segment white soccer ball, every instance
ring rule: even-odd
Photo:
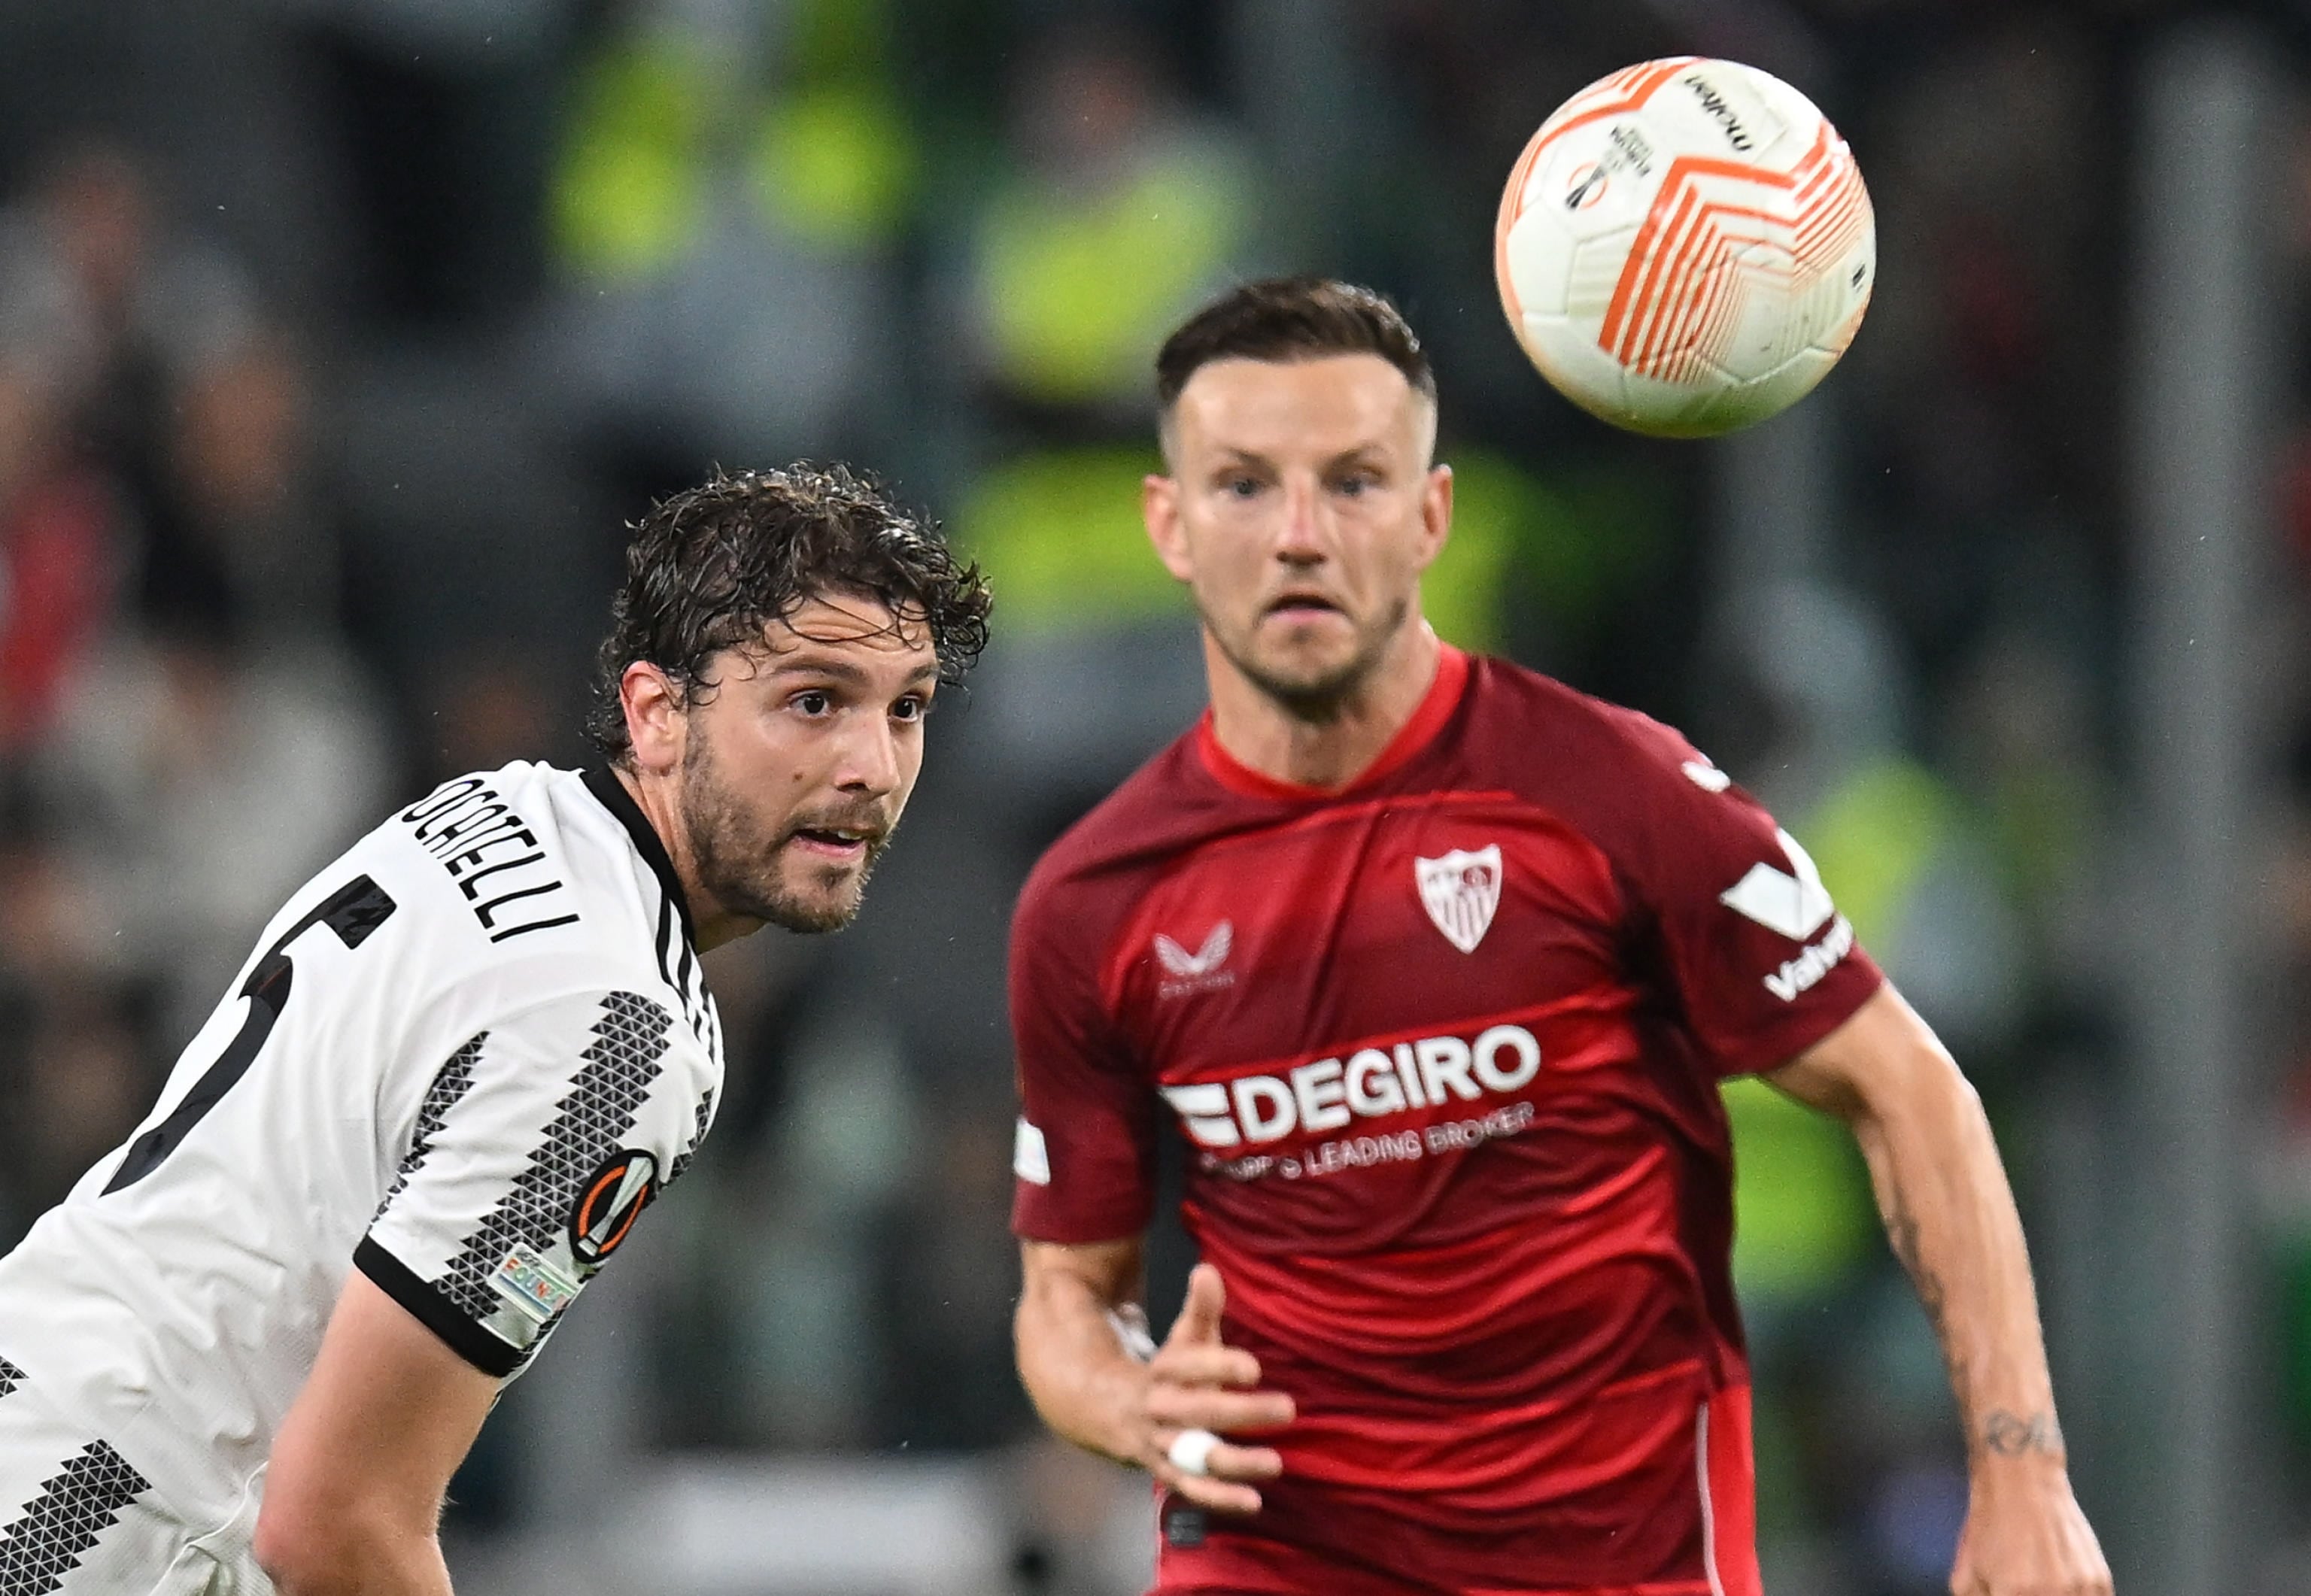
[[[1807,97],[1765,72],[1729,61],[1679,57],[1627,66],[1572,96],[1536,132],[1508,179],[1496,227],[1496,271],[1504,308],[1522,346],[1544,376],[1573,402],[1604,420],[1651,436],[1691,437],[1719,434],[1770,417],[1810,390],[1839,359],[1857,331],[1875,283],[1874,214],[1862,178],[1846,144]]]

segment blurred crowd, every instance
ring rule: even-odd
[[[1009,899],[1039,848],[1199,709],[1192,622],[1138,533],[1137,482],[1154,461],[1148,360],[1161,333],[1216,285],[1267,269],[1316,269],[1374,283],[1403,302],[1438,364],[1459,522],[1426,597],[1438,630],[1680,724],[1801,837],[1863,938],[1956,1049],[1988,1098],[2035,1231],[2063,1224],[2041,1132],[2115,1067],[2106,903],[2122,783],[2121,174],[2106,119],[2156,5],[1529,5],[1511,0],[21,0],[0,14],[0,1248],[126,1132],[280,899],[388,807],[450,772],[530,756],[566,763],[627,517],[711,467],[851,458],[937,512],[994,579],[998,639],[972,689],[941,709],[923,788],[859,927],[832,939],[763,935],[710,960],[732,1043],[729,1111],[658,1243],[673,1256],[647,1338],[654,1444],[814,1450],[1005,1448],[1033,1431],[1008,1356],[1010,1091],[1000,973]],[[1818,545],[1761,568],[1728,545],[1721,452],[1614,435],[1546,392],[1494,308],[1488,237],[1497,186],[1530,129],[1566,93],[1626,61],[1687,50],[1747,58],[1804,83],[1853,142],[1878,208],[1879,295],[1847,364],[1812,403],[1827,512]],[[1940,1590],[1965,1501],[1963,1461],[1932,1340],[1879,1238],[1865,1179],[1845,1134],[1753,1085],[1728,1089],[1740,1142],[1740,1271],[1757,1346],[1765,1536],[1826,1588],[1891,1595]],[[2269,1274],[2296,1435],[2311,1448],[2311,1066],[2270,1068]],[[2311,703],[2274,703],[2298,751],[2273,777],[2272,968],[2311,970]],[[2311,547],[2311,431],[2273,463],[2274,615],[2291,639]],[[2311,153],[2295,161],[2293,266],[2311,251]],[[1160,1316],[1182,1267],[1176,1237],[1157,1249]],[[2059,1313],[2064,1257],[2042,1250],[2042,1282]],[[2295,1013],[2284,1045],[2311,1060],[2311,1013]],[[519,1470],[518,1435],[480,1466]]]

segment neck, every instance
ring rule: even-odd
[[[632,798],[667,851],[687,906],[698,951],[703,953],[760,929],[762,921],[731,913],[702,885],[692,842],[683,821],[676,779],[657,776],[615,763],[611,767],[614,775]]]
[[[1369,769],[1417,710],[1436,676],[1442,647],[1434,632],[1416,615],[1398,631],[1382,658],[1356,687],[1319,719],[1287,706],[1248,678],[1220,651],[1207,630],[1204,641],[1216,737],[1223,749],[1239,763],[1271,779],[1326,790],[1344,789]]]

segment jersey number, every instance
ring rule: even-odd
[[[240,1030],[176,1109],[160,1124],[136,1138],[103,1192],[107,1195],[133,1184],[150,1174],[246,1072],[277,1023],[290,994],[294,973],[293,962],[284,950],[296,938],[317,923],[328,927],[349,949],[357,947],[396,911],[396,903],[370,876],[355,878],[295,924],[269,948],[241,989],[240,995],[250,1000],[247,1016]]]

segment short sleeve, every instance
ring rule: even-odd
[[[1807,1049],[1852,1016],[1883,981],[1801,846],[1765,809],[1673,731],[1632,714],[1640,755],[1631,796],[1640,812],[1636,845],[1624,862],[1656,925],[1679,1004],[1697,1041],[1722,1076],[1774,1068]]]
[[[591,1278],[624,1243],[642,1211],[688,1162],[711,1118],[714,1081],[666,1007],[632,992],[611,991],[563,997],[523,1011],[475,1034],[440,1067],[418,1110],[406,1154],[353,1258],[355,1266],[476,1368],[502,1378],[521,1369]]]
[[[1087,946],[1083,926],[1037,884],[1031,883],[1015,918],[1010,950],[1009,994],[1020,1114],[1015,1138],[1013,1230],[1025,1239],[1066,1243],[1103,1242],[1141,1234],[1153,1213],[1155,1119],[1153,1087],[1121,1041],[1102,1003],[1094,947]]]

